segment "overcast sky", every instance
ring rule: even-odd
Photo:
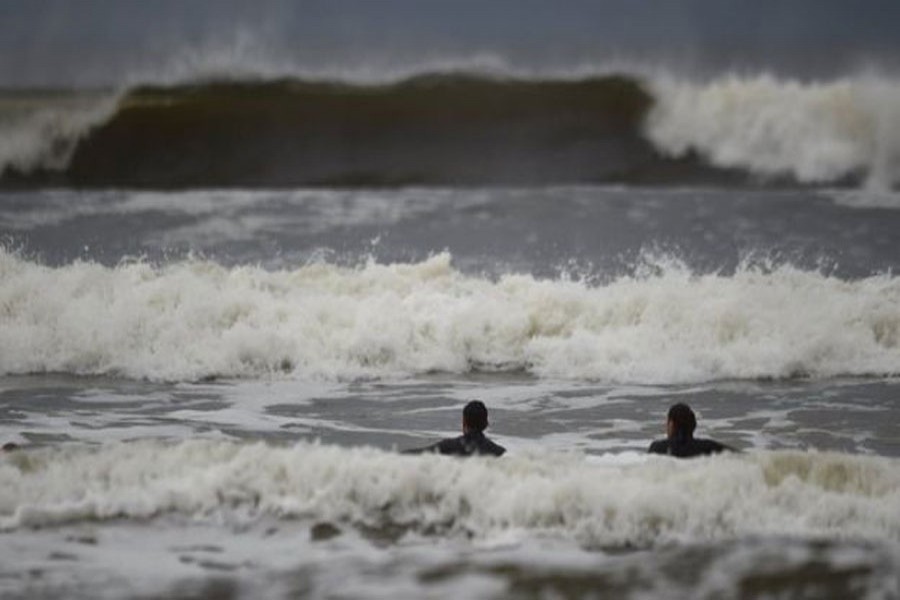
[[[269,58],[305,68],[410,65],[425,61],[463,59],[477,55],[496,57],[515,67],[554,68],[629,59],[700,72],[728,69],[766,69],[785,74],[831,76],[870,66],[891,70],[900,62],[900,0],[292,0],[0,0],[0,85],[109,84],[177,62],[185,55],[229,54]]]

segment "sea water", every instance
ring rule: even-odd
[[[0,456],[0,588],[4,597],[511,597],[748,597],[897,598],[900,567],[900,282],[900,203],[891,192],[790,188],[527,185],[523,186],[146,190],[9,189],[0,193],[0,441],[21,446]],[[490,410],[489,436],[509,450],[501,459],[406,456],[396,452],[459,433],[462,405],[481,398]],[[699,433],[738,448],[740,453],[683,461],[645,454],[650,441],[663,435],[666,410],[680,400],[698,411]]]

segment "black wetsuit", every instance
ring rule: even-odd
[[[486,437],[483,432],[470,432],[458,437],[445,439],[428,447],[403,451],[407,454],[412,454],[432,452],[448,455],[464,456],[479,455],[500,456],[504,454],[506,450]]]
[[[719,453],[725,451],[734,451],[734,449],[713,440],[706,439],[684,438],[679,437],[653,441],[648,450],[649,453],[668,455],[681,458],[686,458]]]

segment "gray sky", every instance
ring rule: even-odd
[[[0,85],[90,85],[118,83],[140,72],[152,72],[178,62],[186,55],[227,54],[237,46],[251,54],[307,68],[412,65],[424,61],[463,59],[477,54],[495,56],[516,67],[556,68],[591,63],[600,65],[612,59],[630,59],[701,73],[730,69],[771,70],[778,73],[829,77],[872,65],[892,71],[900,61],[900,0],[292,0],[0,0]]]

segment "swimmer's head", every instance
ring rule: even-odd
[[[463,428],[464,432],[481,432],[488,427],[488,412],[486,407],[481,401],[475,400],[470,402],[464,407],[463,414]]]
[[[671,438],[692,438],[696,425],[696,417],[694,411],[686,404],[682,403],[678,403],[670,407],[667,417],[667,435]]]

